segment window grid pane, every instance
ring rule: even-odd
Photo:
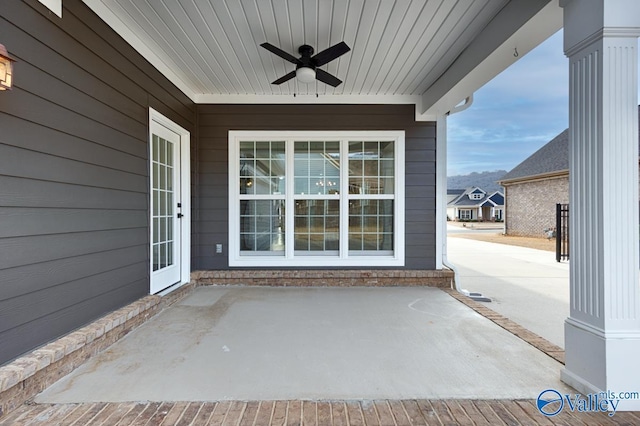
[[[349,251],[388,251],[393,250],[393,220],[394,216],[393,211],[394,204],[393,200],[350,200],[349,205]]]
[[[339,250],[339,225],[340,221],[339,204],[339,200],[296,200],[295,204],[294,249],[298,251],[314,252],[333,251]]]
[[[257,141],[253,142],[240,142],[240,194],[257,195],[284,194],[286,186],[285,173],[285,144],[281,141]]]
[[[284,228],[285,206],[284,200],[240,200],[240,250],[251,252],[284,252],[285,232]]]
[[[299,195],[312,194],[320,195],[340,193],[340,143],[336,141],[294,141],[294,193]]]
[[[349,142],[349,194],[394,194],[394,142],[390,141],[364,142]]]

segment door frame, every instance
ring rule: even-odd
[[[191,143],[190,132],[168,118],[150,106],[149,111],[148,144],[149,142],[148,157],[149,172],[148,219],[149,241],[148,239],[149,291],[151,293],[153,275],[152,254],[152,243],[153,239],[151,197],[152,193],[152,183],[151,174],[152,166],[151,143],[155,126],[162,126],[178,134],[180,142],[180,174],[179,181],[181,196],[181,212],[183,216],[180,223],[180,233],[181,241],[178,261],[180,265],[180,280],[181,281],[157,293],[161,295],[166,294],[189,282],[191,273],[191,201],[190,164]]]

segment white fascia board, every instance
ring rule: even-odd
[[[426,116],[435,116],[445,114],[508,67],[563,27],[563,14],[557,0],[514,0],[509,3],[458,58],[451,66],[422,96],[421,108],[419,112]],[[523,18],[523,10],[530,10],[532,15],[520,24],[519,28],[513,32],[513,25]],[[505,34],[512,34],[499,43],[499,41]],[[547,4],[540,8],[541,3]],[[518,53],[515,57],[516,48]]]
[[[155,53],[154,49],[143,42],[141,38],[118,17],[113,13],[103,0],[83,0],[84,3],[129,44],[190,99],[195,102],[195,93],[186,82],[179,77],[173,70],[173,66],[167,63],[159,56]]]

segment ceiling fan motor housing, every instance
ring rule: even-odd
[[[311,58],[314,52],[313,47],[308,45],[303,45],[298,48],[298,52],[301,54],[300,62],[295,69],[299,69],[303,67],[309,68],[315,70],[316,66],[313,62]]]

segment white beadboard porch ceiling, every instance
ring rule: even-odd
[[[474,44],[479,39],[495,40],[496,45],[512,36],[521,25],[539,12],[550,0],[84,0],[95,12],[195,102],[222,102],[258,99],[293,98],[308,95],[332,99],[339,103],[339,97],[381,99],[421,99]],[[319,82],[304,85],[295,79],[278,86],[270,83],[296,67],[259,46],[262,42],[268,42],[299,58],[298,47],[303,44],[310,44],[317,53],[341,41],[346,42],[353,50],[321,68],[344,81],[337,89]],[[479,54],[478,63],[493,49]],[[517,47],[523,55],[529,49],[523,45]]]

